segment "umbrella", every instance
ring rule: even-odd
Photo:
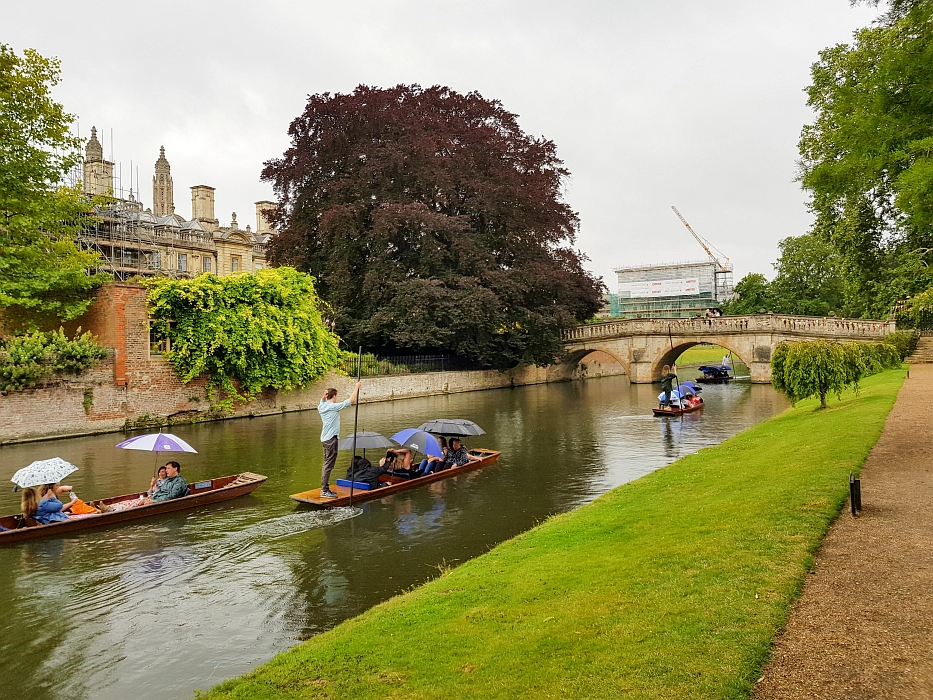
[[[394,447],[393,443],[387,438],[377,432],[367,431],[361,431],[354,434],[351,434],[338,441],[338,450],[349,450],[353,449],[354,435],[356,438],[356,447],[362,449],[372,449]]]
[[[51,459],[35,461],[29,465],[17,471],[10,481],[23,488],[41,485],[58,483],[64,478],[79,468],[60,458],[56,457]]]
[[[474,422],[464,419],[434,419],[421,424],[418,429],[431,433],[449,436],[472,436],[485,434],[485,431]]]
[[[158,452],[182,452],[197,453],[197,451],[186,442],[180,438],[170,433],[159,433],[155,434],[147,434],[130,438],[116,445],[116,448]]]
[[[422,430],[415,428],[410,428],[400,431],[390,438],[401,446],[430,456],[441,457],[443,456],[440,444],[434,436]]]

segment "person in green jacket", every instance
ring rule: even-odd
[[[165,501],[182,497],[188,494],[188,486],[185,480],[180,474],[180,464],[175,461],[170,461],[165,465],[167,476],[166,480],[152,493],[152,502],[158,502]]]
[[[677,379],[676,364],[672,367],[668,365],[664,365],[662,369],[661,384],[662,382],[662,391],[664,395],[662,402],[662,406],[666,408],[670,407],[673,386],[673,382]]]

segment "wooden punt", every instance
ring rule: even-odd
[[[704,377],[698,377],[694,380],[696,383],[715,384],[724,384],[732,381],[734,378],[733,376],[719,377]]]
[[[464,465],[452,467],[446,470],[425,476],[408,479],[391,475],[384,475],[379,478],[381,482],[388,484],[377,489],[367,490],[354,489],[352,502],[357,503],[385,497],[398,492],[415,488],[493,464],[497,461],[501,453],[497,451],[485,449],[471,449],[469,453],[482,459],[475,461],[471,461]],[[323,499],[318,488],[290,495],[293,500],[320,508],[328,508],[341,507],[350,505],[350,487],[338,486],[331,487],[339,496],[335,499]]]
[[[9,529],[0,533],[0,544],[16,542],[44,537],[61,535],[77,531],[165,514],[228,500],[251,493],[265,481],[268,477],[249,472],[189,483],[190,494],[180,498],[129,508],[125,510],[105,512],[45,525],[28,525],[21,515],[0,517],[0,525]],[[93,501],[94,505],[101,503],[108,505],[138,499],[140,494],[135,493]]]
[[[679,416],[685,413],[690,413],[702,409],[705,404],[701,401],[700,403],[694,406],[683,409],[672,407],[668,409],[658,408],[652,408],[655,417],[672,416]]]

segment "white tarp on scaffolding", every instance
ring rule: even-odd
[[[666,279],[649,281],[625,282],[619,284],[619,297],[624,298],[643,298],[699,295],[700,287],[697,277],[688,279]]]

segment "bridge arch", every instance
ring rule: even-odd
[[[662,353],[652,368],[652,380],[656,380],[660,378],[662,369],[664,365],[673,365],[677,359],[689,348],[702,344],[719,346],[732,353],[735,358],[740,361],[748,367],[751,366],[749,361],[726,341],[716,338],[711,338],[700,341],[683,341],[675,339],[673,342],[673,348],[668,348],[666,352]]]
[[[630,363],[611,348],[601,347],[592,347],[588,348],[576,349],[565,354],[560,365],[564,374],[566,374],[566,378],[570,378],[576,367],[580,364],[589,356],[594,353],[602,353],[610,357],[622,366],[625,375],[630,376]]]

